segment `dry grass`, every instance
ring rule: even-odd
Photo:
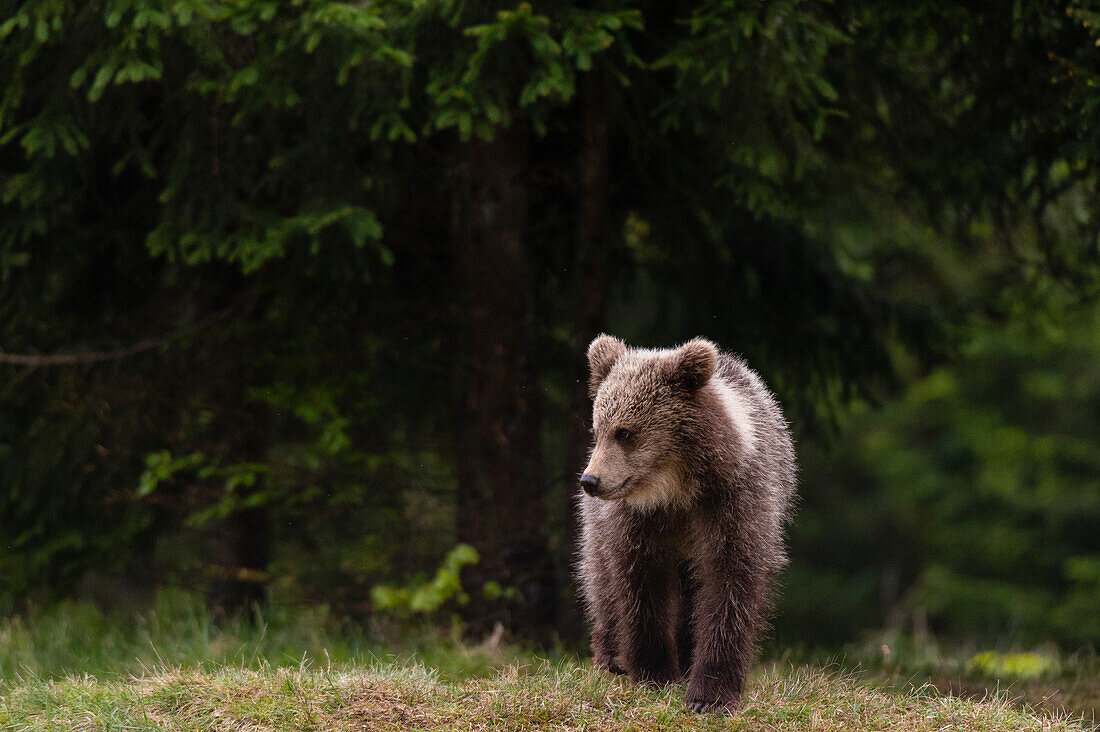
[[[764,668],[752,678],[741,711],[734,717],[698,716],[684,710],[682,686],[661,690],[639,689],[622,680],[570,662],[509,666],[493,677],[448,681],[420,665],[396,663],[365,668],[252,670],[226,666],[213,671],[176,669],[114,680],[101,680],[88,676],[0,685],[0,729],[151,730],[506,730],[533,729],[610,731],[685,730],[856,730],[1025,732],[1031,730],[1082,730],[1082,725],[1066,717],[1033,711],[996,696],[978,700],[941,695],[931,687],[900,692],[874,686],[850,674],[805,666]]]

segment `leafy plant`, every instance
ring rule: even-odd
[[[370,593],[375,611],[406,618],[414,615],[429,616],[437,612],[450,601],[460,606],[469,602],[469,596],[461,589],[460,572],[464,566],[476,564],[479,560],[478,552],[467,544],[459,544],[449,551],[432,579],[419,575],[403,585],[387,584],[376,585]]]

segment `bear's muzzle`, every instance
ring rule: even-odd
[[[600,479],[595,476],[585,474],[580,477],[579,481],[580,485],[589,496],[597,496],[599,489]]]

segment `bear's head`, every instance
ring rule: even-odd
[[[675,349],[631,349],[620,339],[602,334],[589,345],[590,392],[594,399],[592,428],[595,440],[589,463],[580,479],[581,487],[590,495],[607,500],[623,500],[636,507],[645,509],[689,500],[685,479],[685,436],[697,414],[696,394],[710,379],[716,368],[718,352],[714,343],[698,337]]]

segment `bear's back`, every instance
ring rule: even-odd
[[[756,372],[750,368],[737,355],[721,352],[717,361],[714,378],[720,379],[736,396],[737,406],[730,411],[742,413],[734,417],[734,422],[748,420],[749,424],[740,426],[739,430],[748,438],[744,458],[778,501],[780,511],[786,514],[794,496],[797,470],[793,445],[789,427],[776,398]]]

